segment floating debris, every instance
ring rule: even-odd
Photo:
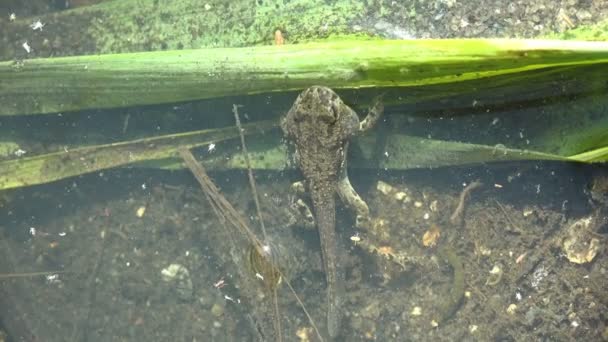
[[[394,195],[395,199],[399,201],[403,201],[407,196],[406,192],[400,191],[398,192]]]
[[[32,50],[30,46],[26,40],[22,45],[22,46],[27,53],[29,54]]]
[[[523,217],[527,217],[535,213],[535,209],[529,208],[525,208],[522,213]]]
[[[521,254],[516,258],[515,263],[517,264],[521,264],[525,258],[528,252],[525,252]]]
[[[380,192],[385,195],[388,195],[395,190],[393,186],[387,183],[382,181],[378,181],[377,184],[376,189]]]
[[[475,251],[475,255],[482,256],[489,256],[492,254],[492,250],[489,248],[483,245],[478,245]]]
[[[497,265],[493,265],[495,266],[489,271],[490,275],[487,279],[485,285],[493,286],[498,284],[501,280],[503,273],[503,271],[501,267]]]
[[[161,274],[163,281],[173,284],[177,294],[181,300],[190,300],[193,295],[193,286],[189,272],[187,268],[179,264],[174,263],[165,268],[161,270]]]
[[[541,282],[545,277],[549,275],[549,271],[548,270],[545,266],[541,264],[536,268],[532,274],[530,282],[530,286],[536,290],[538,290]]]
[[[296,335],[298,337],[300,342],[309,342],[310,340],[310,336],[313,332],[313,329],[310,327],[302,327],[297,330]]]
[[[143,217],[145,213],[146,209],[146,207],[144,206],[142,206],[138,208],[136,212],[136,216],[139,218]]]
[[[42,31],[42,29],[46,24],[41,22],[39,19],[38,19],[29,26],[35,31],[36,30]]]
[[[377,248],[377,253],[380,255],[388,258],[395,255],[395,253],[392,247],[388,246],[382,246]]]

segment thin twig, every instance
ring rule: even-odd
[[[228,230],[231,242],[233,246],[233,250],[237,250],[235,231],[228,228],[225,224],[226,220],[236,229],[237,233],[247,236],[249,241],[253,242],[253,247],[260,256],[265,256],[264,245],[250,229],[247,222],[231,204],[220,192],[208,175],[202,164],[197,161],[189,150],[184,148],[179,150],[179,153],[190,170],[198,181],[214,212],[220,221]],[[276,336],[277,341],[282,341],[282,334],[278,311],[278,301],[276,295],[276,289],[274,289],[272,306],[273,314],[273,326]],[[245,270],[241,270],[243,279],[247,276]],[[274,269],[276,268],[271,259],[268,259]],[[239,263],[233,255],[234,262]]]
[[[42,276],[46,276],[56,274],[66,273],[68,271],[45,271],[41,272],[36,272],[14,273],[10,273],[0,274],[0,279],[9,279],[16,278],[29,277]]]
[[[273,318],[273,323],[275,330],[277,333],[277,341],[283,341],[282,336],[281,318],[279,309],[278,298],[277,288],[273,286],[272,290],[273,310],[273,314],[275,318],[274,320]]]
[[[229,222],[243,234],[247,236],[257,250],[259,255],[266,257],[268,253],[264,251],[264,246],[262,243],[249,228],[245,220],[227,200],[220,192],[208,175],[202,164],[196,161],[190,150],[183,148],[178,151],[180,155],[199,183],[216,214],[221,221],[226,220]],[[273,268],[277,270],[280,276],[288,286],[309,320],[318,337],[319,341],[324,341],[314,321],[308,312],[303,303],[284,274],[274,262],[271,257],[266,261],[271,264]],[[273,302],[275,312],[277,311],[278,301]],[[281,338],[281,331],[277,331],[278,338]],[[276,296],[276,287],[274,291]]]
[[[242,148],[245,158],[248,171],[248,175],[251,188],[256,206],[257,212],[264,237],[265,240],[267,240],[266,232],[260,204],[257,189],[248,151],[246,146],[242,127],[241,126],[237,105],[233,105],[233,112],[235,116],[236,125],[239,130],[241,140]],[[278,265],[273,265],[278,271],[281,276],[284,280],[307,317],[311,325],[315,331],[320,341],[324,341],[314,321],[307,310],[304,304],[287,278],[283,275],[281,270],[278,267]],[[273,288],[275,313],[279,315],[277,294],[276,289]]]
[[[33,340],[38,339],[38,332],[32,324],[37,321],[31,318],[35,317],[35,313],[31,296],[32,292],[29,287],[29,283],[25,281],[21,282],[12,281],[0,282],[0,306],[7,314],[3,316],[3,324],[7,333],[17,340]],[[14,272],[15,259],[10,246],[5,239],[0,238],[0,268],[12,273]]]
[[[240,137],[242,148],[246,163],[248,171],[248,175],[250,186],[252,191],[255,204],[261,228],[263,234],[264,240],[267,240],[267,236],[266,232],[260,204],[259,202],[259,198],[252,169],[249,155],[246,147],[245,140],[238,112],[238,106],[235,104],[233,104],[233,113],[235,117],[236,125],[238,129]]]
[[[190,151],[186,147],[179,150],[180,155],[199,183],[218,217],[222,220],[226,220],[239,230],[240,232],[248,237],[250,241],[254,241],[258,245],[262,246],[263,244],[249,228],[245,220],[219,191],[219,190],[209,177],[206,171],[200,163],[198,163]]]
[[[295,291],[290,282],[286,279],[285,278],[285,282],[294,296],[297,301],[307,317],[317,336],[319,340],[319,341],[323,342],[324,340],[321,335],[314,321],[300,298]],[[282,273],[281,276],[283,276]]]
[[[516,232],[521,234],[524,231],[521,229],[516,225],[514,223],[511,219],[507,213],[505,209],[498,200],[495,199],[494,201],[503,213],[509,223]]]
[[[125,117],[123,123],[122,130],[122,134],[125,134],[127,130],[129,122],[130,117],[130,113],[127,113]]]
[[[465,207],[466,201],[471,191],[483,185],[479,180],[475,180],[477,181],[472,182],[463,189],[460,195],[459,202],[456,208],[450,218],[450,222],[453,224],[461,223],[461,221]]]
[[[89,322],[94,303],[96,299],[97,279],[100,271],[107,244],[106,230],[104,229],[101,233],[101,245],[92,271],[89,277],[87,287],[88,291],[88,297],[86,298],[85,309],[86,310],[84,314],[81,318],[80,323],[75,325],[74,328],[71,341],[89,341],[88,335],[90,331]]]
[[[254,200],[259,221],[264,241],[268,244],[268,239],[263,218],[256,185],[247,148],[245,142],[245,140],[238,112],[238,106],[233,103],[233,113],[235,118],[235,122],[239,133],[243,154],[244,154],[248,172],[248,178]],[[277,341],[283,341],[282,336],[281,320],[278,303],[278,296],[276,286],[271,288],[272,293],[273,307],[273,315],[275,318],[273,321],[274,328],[277,334]],[[273,268],[279,270],[278,265],[271,264]]]

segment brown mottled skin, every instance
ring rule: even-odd
[[[321,86],[312,86],[301,93],[280,123],[286,137],[294,142],[296,149],[295,159],[304,176],[306,185],[311,197],[314,215],[319,232],[323,259],[328,288],[327,293],[327,323],[329,335],[335,337],[339,334],[341,317],[340,309],[343,295],[343,276],[338,263],[337,242],[335,227],[335,196],[337,192],[344,202],[356,210],[358,222],[369,220],[369,210],[366,204],[356,193],[350,184],[346,172],[346,157],[349,139],[358,132],[370,128],[377,120],[384,108],[377,102],[364,122],[360,122],[354,110],[347,106],[332,89]]]

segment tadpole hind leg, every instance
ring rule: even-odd
[[[341,200],[346,206],[355,211],[356,215],[356,227],[360,228],[367,227],[370,221],[370,214],[368,205],[366,203],[358,194],[354,189],[346,173],[346,166],[344,166],[341,171],[341,175],[337,185],[337,191]]]

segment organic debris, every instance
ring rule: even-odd
[[[475,180],[477,181],[472,182],[465,187],[462,191],[459,198],[458,204],[450,218],[450,222],[455,225],[461,223],[462,218],[465,208],[465,203],[472,190],[481,187],[483,184],[479,180]]]
[[[424,234],[422,240],[422,242],[423,246],[428,247],[434,247],[436,244],[441,235],[441,232],[439,228],[436,224],[433,224]]]
[[[591,262],[597,255],[600,249],[600,243],[599,239],[591,236],[592,225],[594,224],[594,217],[586,217],[578,220],[571,225],[567,230],[568,236],[562,241],[562,249],[569,261],[578,264],[583,264]]]

